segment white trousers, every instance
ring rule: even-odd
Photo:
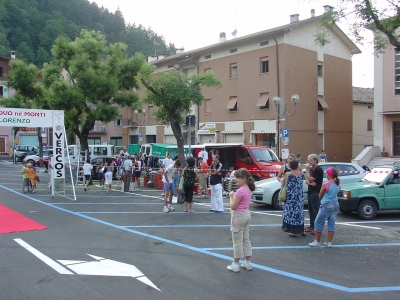
[[[217,184],[215,185],[210,185],[211,195],[211,209],[215,211],[224,211],[222,193],[222,186],[221,184]]]

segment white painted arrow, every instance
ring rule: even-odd
[[[154,285],[140,270],[133,265],[128,264],[104,258],[96,256],[90,254],[86,254],[89,256],[97,260],[95,261],[89,261],[61,260],[57,260],[62,264],[76,273],[80,275],[86,275],[109,276],[121,276],[132,277],[160,291],[162,291]]]

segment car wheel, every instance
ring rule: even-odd
[[[347,214],[349,214],[353,212],[350,210],[340,209],[341,212]]]
[[[283,210],[283,207],[284,203],[279,201],[278,198],[279,191],[278,191],[273,195],[272,202],[272,206],[277,210]]]
[[[368,220],[374,219],[377,214],[377,207],[376,203],[372,200],[366,199],[368,200],[363,200],[359,205],[357,211],[358,215],[361,219]]]

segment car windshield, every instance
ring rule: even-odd
[[[364,181],[372,182],[380,184],[388,175],[388,174],[392,172],[392,169],[388,168],[373,168],[370,173],[369,173],[361,180]]]
[[[48,156],[53,154],[53,150],[43,150],[43,156]]]
[[[255,161],[260,162],[279,162],[279,160],[273,151],[269,149],[265,148],[254,148],[256,149],[251,149],[251,151],[255,159]]]

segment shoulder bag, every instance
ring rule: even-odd
[[[286,191],[288,179],[289,173],[288,171],[285,175],[285,184],[281,189],[279,192],[278,197],[278,201],[281,202],[285,202],[286,200]]]

